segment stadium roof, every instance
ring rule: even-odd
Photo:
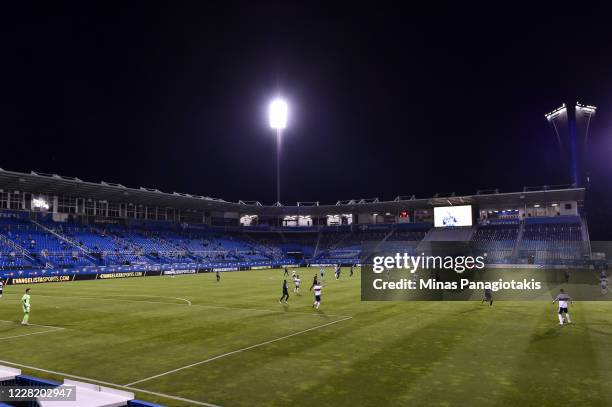
[[[256,201],[228,202],[222,199],[176,192],[168,193],[145,187],[131,188],[115,183],[104,182],[96,183],[84,181],[78,178],[36,172],[26,173],[7,171],[0,168],[0,190],[15,190],[35,194],[69,196],[113,202],[131,203],[141,205],[212,211],[238,212],[244,214],[277,216],[286,215],[319,215],[353,213],[395,213],[402,210],[415,209],[426,209],[435,206],[461,205],[465,204],[478,205],[481,209],[496,208],[503,206],[515,207],[520,205],[545,204],[549,202],[576,201],[584,201],[585,188],[565,187],[524,188],[523,192],[500,193],[496,190],[479,192],[474,195],[457,196],[453,193],[447,194],[437,194],[432,198],[399,197],[391,201],[382,201],[377,198],[352,199],[329,205],[321,205],[317,202],[309,205],[298,204],[291,206],[263,205]]]

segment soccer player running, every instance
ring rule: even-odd
[[[220,282],[220,272],[218,269],[216,272],[216,281],[219,282]]]
[[[289,276],[288,269],[285,265],[284,270],[284,276]]]
[[[283,300],[286,305],[289,297],[288,290],[287,280],[284,280],[282,288],[282,297],[278,300],[280,301],[278,302],[282,304]]]
[[[325,271],[323,267],[321,267],[320,270],[321,279],[325,278],[324,277],[324,275]]]
[[[24,314],[21,324],[24,325],[29,325],[28,319],[29,321],[30,307],[30,288],[25,289],[25,293],[22,297],[21,301]]]
[[[4,283],[0,278],[0,298],[2,298],[3,292]]]
[[[570,316],[568,312],[568,303],[573,304],[572,298],[564,292],[564,289],[560,289],[560,293],[557,296],[553,301],[553,303],[558,302],[558,312],[559,326],[564,324],[563,315],[564,313],[568,324],[571,323]]]
[[[313,282],[309,290],[312,291],[313,287],[318,284],[317,279],[317,275],[315,274],[313,278]]]
[[[482,301],[481,300],[481,304],[485,302],[485,301],[490,303],[489,304],[491,307],[493,303],[492,295],[493,296],[492,290],[489,288],[488,288],[484,290],[484,297]]]
[[[320,306],[321,300],[321,296],[322,284],[317,283],[317,284],[313,286],[313,289],[315,300],[312,307],[318,310]]]
[[[606,274],[602,272],[602,276],[600,278],[600,283],[601,291],[603,295],[607,294],[608,290],[608,279]],[[0,298],[1,296],[1,290],[0,292]]]
[[[354,267],[355,266],[351,265],[350,270],[350,277],[352,277],[354,273]]]
[[[294,292],[299,294],[301,280],[298,274],[297,276],[296,274],[296,278],[295,276],[294,281],[295,285]]]

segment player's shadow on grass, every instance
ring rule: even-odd
[[[531,342],[537,342],[545,340],[549,340],[555,338],[559,336],[563,327],[559,326],[555,326],[539,332],[536,332],[532,337]]]
[[[486,305],[486,308],[484,304],[480,304],[476,305],[472,308],[469,308],[455,313],[455,315],[472,314],[477,311],[481,311],[486,309],[489,308],[488,302]]]

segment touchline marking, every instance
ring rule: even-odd
[[[168,375],[213,361],[235,354],[266,345],[275,342],[279,341],[308,332],[322,328],[351,319],[353,318],[351,316],[330,322],[310,328],[287,335],[250,346],[229,352],[201,361],[184,366],[162,373],[145,378],[127,384],[124,386],[130,386],[147,381]]]
[[[212,407],[221,407],[221,406],[185,398],[147,390],[138,388],[129,387],[125,385],[120,385],[104,381],[74,375],[66,373],[43,369],[23,364],[21,364],[4,360],[0,360],[0,363],[6,364],[19,367],[42,372],[45,373],[68,377],[74,379],[86,381],[117,388],[124,389],[170,399],[181,401],[203,406]]]

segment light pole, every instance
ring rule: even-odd
[[[280,98],[276,98],[270,103],[269,110],[269,120],[271,128],[276,130],[277,142],[277,152],[276,161],[277,173],[276,182],[277,202],[279,205],[281,200],[280,189],[280,163],[281,147],[282,131],[286,128],[288,110],[286,102]]]

